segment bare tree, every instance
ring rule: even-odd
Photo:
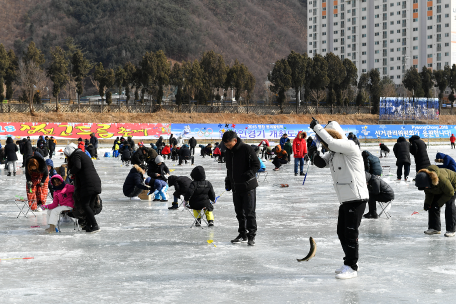
[[[28,98],[29,103],[29,107],[31,115],[35,115],[33,105],[33,98],[36,91],[41,90],[46,87],[47,77],[45,73],[34,61],[30,61],[27,63],[21,60],[19,64],[18,82],[20,85],[23,91],[25,91]]]

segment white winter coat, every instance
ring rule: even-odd
[[[179,136],[177,139],[177,146],[182,147],[183,143],[184,145],[184,141],[182,137],[182,136]]]
[[[321,157],[326,163],[326,167],[330,167],[333,180],[333,184],[340,203],[346,203],[354,201],[369,200],[369,195],[366,183],[364,168],[364,164],[361,152],[358,146],[352,141],[347,139],[340,125],[336,122],[330,122],[325,129],[319,124],[314,127],[314,131],[329,148],[330,152]],[[333,136],[332,136],[325,130],[328,130]],[[341,138],[332,138],[334,136]]]

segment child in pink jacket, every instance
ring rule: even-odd
[[[52,186],[54,190],[54,194],[53,203],[43,206],[43,208],[48,209],[47,214],[47,221],[50,227],[44,231],[51,233],[56,232],[55,227],[59,219],[59,216],[62,211],[72,210],[74,206],[74,201],[73,196],[74,190],[74,186],[64,182],[62,177],[58,174],[51,177]]]

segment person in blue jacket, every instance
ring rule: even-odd
[[[287,133],[284,133],[280,139],[280,143],[281,149],[284,149],[285,145],[286,141],[287,143],[288,137]]]
[[[150,186],[150,189],[149,194],[153,194],[155,197],[153,201],[157,201],[166,202],[168,201],[167,196],[167,189],[169,188],[168,183],[161,179],[156,178],[158,179],[147,178],[146,180],[146,184]]]
[[[264,163],[263,162],[260,157],[258,157],[260,162],[260,169],[256,172],[264,172],[266,171],[266,167]]]
[[[144,184],[144,177],[145,173],[144,169],[137,165],[134,165],[132,169],[130,171],[124,183],[123,188],[123,192],[126,197],[130,197],[130,198],[138,196],[143,190],[149,190],[150,188],[148,185]]]
[[[445,168],[456,172],[456,163],[454,159],[448,155],[447,155],[443,153],[437,153],[436,156],[435,162],[439,163],[443,163],[443,165],[438,165],[439,168]]]

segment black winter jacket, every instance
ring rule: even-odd
[[[18,148],[11,137],[8,137],[6,141],[6,144],[4,150],[5,156],[8,162],[9,161],[16,161],[18,160],[16,152],[18,151]]]
[[[426,168],[431,165],[427,152],[427,149],[426,145],[423,140],[421,140],[419,136],[415,135],[414,135],[409,139],[410,145],[411,143],[410,152],[413,156],[414,154],[416,168],[416,172],[417,172],[422,169]]]
[[[123,147],[120,152],[121,154],[121,159],[122,161],[126,161],[131,159],[131,154],[130,147],[128,146],[123,146]]]
[[[86,151],[92,156],[90,157],[95,157],[95,149],[93,145],[91,144],[90,144],[86,147]]]
[[[185,194],[189,188],[190,184],[193,183],[191,179],[185,176],[169,176],[168,181],[168,183],[169,187],[174,186],[175,192],[174,190],[173,196],[178,197]]]
[[[196,210],[200,210],[205,207],[210,211],[214,210],[210,201],[215,201],[215,193],[212,186],[210,182],[205,180],[205,172],[203,166],[197,166],[192,170],[191,175],[193,180],[190,185],[184,196],[184,200],[189,202],[191,208]]]
[[[38,171],[41,173],[39,174],[43,174],[41,181],[44,184],[49,174],[47,166],[44,159],[39,153],[35,153],[35,155],[28,157],[26,161],[25,169],[26,181],[32,181],[32,179],[29,171],[28,170],[28,164],[31,159],[36,159],[38,162],[39,166]]]
[[[191,152],[189,148],[185,146],[184,146],[179,149],[178,153],[180,157],[184,158],[188,157],[189,159],[191,156]]]
[[[396,165],[406,164],[410,164],[411,163],[410,158],[410,144],[406,141],[404,137],[399,137],[396,144],[394,145],[393,150],[394,154],[397,159]]]
[[[128,136],[127,141],[132,150],[135,150],[135,144],[134,140],[130,137],[129,138]]]
[[[74,176],[75,193],[78,191],[79,197],[84,196],[84,197],[102,193],[101,192],[101,181],[99,176],[96,170],[90,157],[79,149],[76,149],[68,158],[68,168],[69,174],[73,174]]]
[[[390,151],[390,150],[385,144],[381,143],[380,145],[380,149],[383,151],[385,151],[389,153]]]
[[[144,179],[143,172],[144,172],[138,165],[134,165],[127,176],[123,186],[123,193],[125,196],[129,196],[134,190],[136,186],[137,187],[141,189],[148,190],[149,188],[144,183]]]
[[[154,160],[153,160],[149,162],[148,165],[147,175],[154,179],[160,179],[166,181],[167,181],[166,174],[170,174],[170,172],[167,166],[163,162],[161,165],[157,165]],[[158,175],[159,173],[159,177]]]
[[[192,148],[196,147],[197,143],[196,139],[193,137],[189,140],[189,146]]]
[[[136,150],[131,158],[131,164],[133,165],[138,164],[136,165],[141,165],[144,161],[146,157],[143,154],[142,149],[137,149],[139,150]]]
[[[242,141],[238,136],[236,145],[231,150],[227,148],[225,159],[226,160],[227,176],[225,180],[225,186],[227,190],[233,190],[233,192],[238,192],[243,193],[255,189],[258,185],[256,177],[256,173],[260,168],[260,163],[258,157],[251,146],[242,142]]]
[[[164,137],[160,136],[155,145],[160,149],[161,147],[165,146],[165,143],[163,142],[163,138]]]
[[[90,142],[96,150],[98,147],[98,140],[95,136],[91,136],[90,138]]]
[[[370,174],[371,173],[365,172],[367,185],[368,190],[370,195],[377,195],[381,193],[390,197],[390,201],[394,199],[394,192],[392,188],[384,181],[380,178]]]
[[[362,154],[364,162],[365,170],[365,171],[375,175],[380,176],[382,175],[382,169],[381,164],[379,158],[373,155],[369,152],[367,151],[363,151]]]

